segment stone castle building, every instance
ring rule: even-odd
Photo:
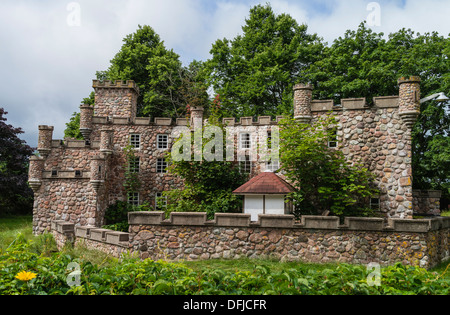
[[[173,130],[178,127],[186,128],[204,120],[202,108],[193,108],[191,112],[191,125],[186,119],[154,118],[136,117],[139,89],[133,81],[94,81],[95,106],[84,105],[80,107],[80,130],[85,140],[54,140],[52,126],[39,126],[38,156],[30,158],[29,182],[35,194],[33,217],[34,233],[40,233],[50,230],[52,221],[59,220],[70,222],[80,226],[102,226],[106,208],[118,200],[125,200],[137,204],[146,202],[156,207],[156,201],[164,191],[183,186],[181,180],[167,171],[164,157],[175,141]],[[349,160],[360,160],[376,175],[381,194],[372,198],[371,203],[389,218],[412,218],[413,206],[421,203],[413,200],[411,157],[411,129],[420,112],[420,79],[416,77],[399,79],[399,95],[375,97],[372,106],[367,106],[365,98],[343,99],[338,106],[331,100],[312,100],[313,86],[301,84],[294,86],[294,115],[299,122],[310,122],[332,111],[338,121],[336,139],[328,145],[343,151]],[[279,166],[249,158],[246,153],[259,138],[269,137],[281,118],[261,117],[243,117],[238,121],[232,117],[223,120],[234,132],[237,157],[242,170],[254,176],[263,171],[278,169]],[[127,196],[123,184],[127,167],[131,167],[138,173],[142,183],[141,191]],[[127,166],[123,149],[131,144],[135,149],[136,160],[133,165]]]

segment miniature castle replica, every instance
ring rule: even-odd
[[[329,146],[342,151],[350,161],[362,161],[376,176],[381,195],[373,197],[371,202],[386,218],[346,218],[343,224],[339,217],[319,216],[302,216],[299,221],[291,214],[292,206],[284,202],[284,197],[294,189],[275,172],[281,166],[249,154],[260,141],[271,137],[271,133],[276,131],[280,117],[273,120],[269,117],[244,117],[237,121],[233,118],[223,119],[233,137],[236,159],[242,171],[250,174],[250,181],[233,192],[244,196],[243,213],[216,213],[213,220],[208,220],[206,213],[171,213],[168,219],[163,211],[136,212],[128,214],[129,233],[102,229],[106,208],[119,200],[136,204],[147,202],[157,208],[157,201],[163,192],[175,188],[182,188],[182,181],[168,172],[165,155],[172,147],[177,137],[175,130],[194,128],[204,121],[202,108],[192,108],[190,119],[148,118],[136,117],[138,89],[133,81],[93,82],[95,93],[95,106],[81,105],[80,130],[85,140],[53,140],[53,127],[39,126],[39,155],[30,159],[29,182],[35,194],[33,217],[33,229],[35,234],[51,231],[59,247],[68,242],[103,251],[117,257],[128,252],[137,253],[142,259],[189,260],[256,258],[270,257],[280,260],[314,262],[343,262],[361,264],[375,262],[386,266],[397,262],[429,268],[450,258],[450,218],[412,219],[413,212],[439,214],[439,192],[413,192],[411,176],[411,129],[419,114],[420,78],[413,77],[399,79],[399,96],[375,97],[373,106],[366,106],[366,99],[343,99],[338,106],[331,101],[312,100],[312,86],[301,84],[294,86],[294,113],[297,120],[304,123],[312,122],[322,115],[333,113],[338,121],[336,141],[330,141]],[[127,195],[123,186],[127,167],[138,173],[142,186],[139,192]],[[136,159],[128,165],[124,150],[129,145],[133,145]]]
[[[156,207],[156,202],[163,192],[184,185],[179,178],[167,172],[167,163],[164,157],[176,140],[173,131],[178,127],[193,126],[195,121],[204,121],[203,108],[192,108],[190,124],[186,119],[152,118],[136,117],[139,90],[134,81],[94,81],[95,106],[84,105],[80,107],[80,130],[85,140],[54,140],[52,126],[39,126],[38,156],[30,158],[29,183],[35,194],[33,217],[33,230],[37,234],[50,230],[52,221],[59,220],[69,222],[79,226],[102,226],[106,208],[118,200],[124,200],[136,204],[147,202]],[[375,173],[381,194],[372,198],[371,204],[388,218],[411,219],[414,211],[426,204],[426,212],[439,211],[439,195],[421,193],[414,199],[412,186],[411,151],[411,130],[420,112],[420,79],[416,77],[399,79],[399,95],[375,97],[372,106],[367,106],[365,98],[343,99],[338,106],[331,100],[312,100],[312,85],[299,84],[294,87],[294,115],[299,122],[308,123],[332,111],[338,122],[336,140],[328,145],[344,152],[349,161],[362,161],[369,170]],[[262,173],[269,177],[277,175],[264,171],[278,169],[279,165],[259,161],[257,157],[250,159],[247,153],[263,134],[268,137],[281,118],[261,117],[243,117],[238,121],[233,118],[223,119],[228,128],[234,130],[237,159],[242,171],[250,173],[252,179]],[[288,183],[283,183],[278,195],[271,191],[239,190],[235,193],[246,195],[244,211],[252,214],[252,222],[260,214],[268,213],[283,214],[290,212],[280,201],[292,190]],[[136,161],[132,165],[142,181],[141,191],[127,196],[123,187],[125,179],[126,161],[124,150],[130,143],[135,149]]]

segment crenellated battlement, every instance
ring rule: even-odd
[[[102,251],[120,258],[122,254],[129,252],[139,255],[141,259],[191,260],[257,258],[269,258],[284,261],[296,261],[320,263],[339,262],[354,264],[378,263],[382,265],[392,265],[398,262],[409,265],[431,268],[450,257],[448,238],[450,234],[450,218],[441,218],[422,220],[388,220],[387,224],[383,218],[345,218],[343,225],[337,217],[303,216],[298,222],[291,215],[260,215],[257,222],[250,222],[250,215],[240,214],[216,214],[214,220],[207,220],[206,213],[173,213],[166,220],[164,212],[129,212],[129,233],[117,232],[92,226],[80,226],[64,221],[52,221],[52,232],[60,248],[68,242],[79,244]]]
[[[103,81],[97,80],[93,80],[93,82],[92,87],[95,89],[99,88],[114,89],[132,89],[137,93],[139,94],[139,88],[135,82],[136,81],[130,80],[113,80],[115,81],[107,80]]]

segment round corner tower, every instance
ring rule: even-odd
[[[406,125],[411,131],[420,113],[420,94],[421,96],[420,87],[421,79],[417,76],[412,76],[407,78],[402,76],[398,81],[399,87],[399,114]]]
[[[84,104],[80,106],[80,132],[83,136],[84,139],[88,141],[90,140],[90,136],[92,132],[93,128],[93,118],[94,110],[93,106],[92,106],[88,104]]]

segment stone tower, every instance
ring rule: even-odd
[[[301,123],[310,123],[312,119],[311,104],[312,98],[313,86],[309,84],[298,84],[294,86],[294,118]]]
[[[399,86],[399,114],[407,127],[411,130],[413,127],[420,113],[420,85],[421,79],[418,77],[415,76],[407,78],[403,77],[398,80]]]
[[[95,91],[95,116],[106,117],[128,118],[132,120],[136,117],[137,109],[137,101],[139,94],[139,89],[134,81],[105,81],[93,80],[93,87]]]

